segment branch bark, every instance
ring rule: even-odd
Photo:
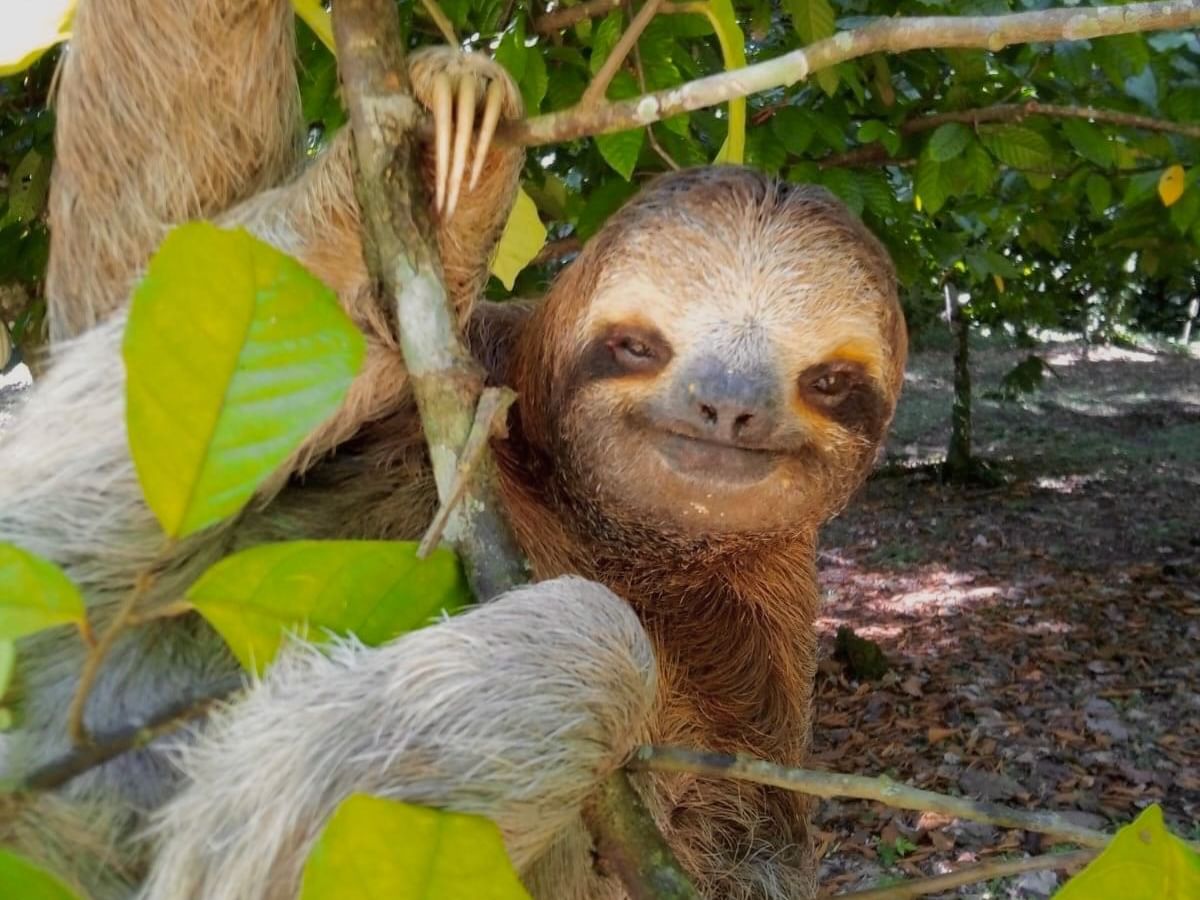
[[[338,0],[332,15],[344,96],[348,108],[358,169],[357,194],[363,214],[366,262],[396,304],[402,354],[411,379],[427,441],[441,503],[451,503],[460,453],[468,440],[483,382],[482,372],[457,335],[453,311],[442,280],[439,256],[425,236],[433,234],[416,169],[418,128],[424,115],[409,91],[396,6],[391,0]],[[445,535],[463,557],[472,588],[481,601],[495,596],[527,579],[518,545],[501,513],[495,486],[495,462],[488,453],[475,465],[475,475],[447,519]]]
[[[434,233],[424,213],[416,162],[421,113],[408,86],[395,0],[337,0],[332,15],[344,99],[349,113],[357,167],[356,189],[364,221],[364,245],[367,264],[396,303],[402,353],[412,381],[442,505],[449,506],[445,534],[463,557],[468,578],[478,599],[488,599],[526,580],[526,567],[515,539],[503,516],[495,484],[495,461],[485,446],[474,464],[475,476],[464,486],[455,484],[461,458],[465,457],[483,383],[482,373],[456,332],[454,312],[443,284],[438,255],[426,236]],[[601,787],[594,824],[602,855],[612,862],[631,897],[656,897],[659,883],[679,886],[678,898],[696,897],[685,874],[631,787],[613,793],[610,782]]]
[[[580,101],[580,105],[592,105],[605,102],[607,88],[632,50],[636,48],[638,40],[658,11],[663,0],[646,0],[616,44],[586,89]]]
[[[1180,123],[1154,117],[1093,107],[1051,104],[1030,101],[1017,104],[999,104],[992,106],[933,114],[903,122],[898,129],[903,136],[934,130],[944,124],[956,122],[976,126],[981,124],[1020,121],[1030,116],[1040,116],[1059,119],[1075,118],[1155,132],[1179,134],[1186,137],[1200,139],[1200,125]],[[839,154],[830,155],[817,161],[819,168],[847,167],[890,163],[894,161],[882,145],[875,143]]]
[[[882,888],[835,895],[836,900],[904,900],[948,891],[962,886],[1033,871],[1069,869],[1084,865],[1097,855],[1097,850],[1089,849],[1065,854],[1047,854],[1027,859],[1010,861],[994,860],[966,867],[944,875],[912,880]]]
[[[950,816],[1005,827],[1047,834],[1087,847],[1100,848],[1106,846],[1112,835],[1077,825],[1054,813],[1013,809],[998,804],[945,795],[900,784],[885,777],[874,778],[785,767],[758,759],[673,747],[645,746],[636,752],[628,767],[637,770],[692,773],[715,777],[742,779],[824,798],[845,797],[877,801],[896,808],[937,812]]]
[[[619,102],[585,105],[507,125],[503,132],[504,139],[532,147],[637,127],[769,89],[794,84],[823,69],[873,53],[957,47],[997,51],[1011,44],[1044,41],[1071,41],[1120,34],[1187,27],[1200,24],[1200,0],[1167,0],[1116,6],[1063,8],[981,17],[919,17],[879,19],[859,29],[845,31],[768,61],[692,81],[682,85]]]
[[[586,0],[573,6],[562,7],[535,19],[532,24],[533,31],[548,35],[562,30],[587,19],[603,16],[609,12],[620,7],[624,0]]]

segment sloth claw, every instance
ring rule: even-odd
[[[449,168],[449,154],[453,124],[452,111],[452,88],[449,76],[443,72],[434,76],[432,86],[432,111],[435,123],[435,137],[436,151],[435,208],[440,212],[444,206]]]
[[[435,209],[445,220],[454,214],[465,183],[468,191],[478,184],[505,102],[504,85],[483,75],[487,87],[483,99],[483,110],[468,179],[467,166],[475,124],[481,81],[475,73],[467,71],[453,77],[444,71],[433,76],[430,108],[434,119],[436,175],[435,190]]]

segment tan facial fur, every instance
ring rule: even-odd
[[[780,531],[811,527],[840,507],[865,473],[894,410],[906,348],[890,261],[881,247],[839,202],[819,189],[779,185],[749,170],[727,168],[687,172],[661,179],[612,220],[574,265],[602,273],[589,285],[586,275],[551,293],[545,314],[573,321],[565,355],[555,361],[556,445],[566,449],[568,476],[583,499],[641,522],[687,532]],[[840,404],[813,389],[813,382],[832,373],[856,392]],[[590,303],[579,303],[590,287]]]

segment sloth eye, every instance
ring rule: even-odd
[[[653,357],[653,351],[647,344],[635,338],[627,337],[618,342],[618,349],[623,353],[639,359],[649,359]]]
[[[615,361],[624,369],[634,372],[647,372],[657,368],[663,363],[654,345],[647,341],[631,335],[622,335],[610,341],[610,347]]]
[[[855,379],[853,373],[840,369],[823,369],[810,378],[806,380],[806,391],[822,404],[832,404],[837,403],[844,399],[855,385]]]

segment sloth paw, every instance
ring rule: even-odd
[[[409,72],[416,98],[432,112],[435,126],[435,209],[444,221],[454,214],[465,180],[467,190],[473,190],[480,181],[486,158],[499,121],[519,118],[522,114],[521,97],[516,85],[501,65],[483,55],[463,52],[451,47],[433,47],[412,54]],[[468,180],[467,165],[473,135],[475,142]]]

